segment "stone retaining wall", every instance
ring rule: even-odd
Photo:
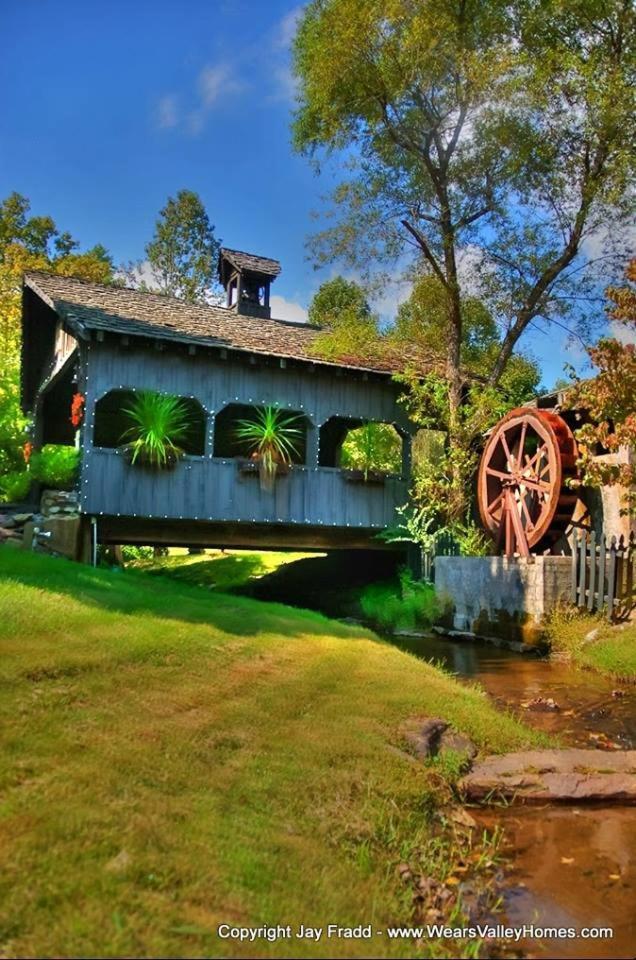
[[[563,556],[539,556],[526,559],[510,559],[503,557],[452,557],[437,556],[435,563],[435,586],[437,595],[452,603],[452,625],[454,630],[485,638],[536,644],[542,640],[544,619],[556,606],[569,600],[571,588],[571,559]]]

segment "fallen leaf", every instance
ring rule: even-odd
[[[609,875],[609,879],[614,880],[620,880],[622,875],[613,873]]]

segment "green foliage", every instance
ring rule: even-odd
[[[30,216],[30,204],[27,198],[15,192],[0,202],[0,495],[7,499],[22,499],[28,491],[29,484],[23,452],[24,443],[28,438],[29,419],[23,415],[20,404],[20,392],[21,290],[23,273],[27,270],[44,270],[66,276],[75,276],[98,282],[107,283],[113,280],[113,262],[105,248],[99,245],[82,253],[78,251],[78,243],[66,232],[60,232],[52,218],[45,216]]]
[[[446,508],[443,502],[426,499],[421,488],[412,502],[397,509],[398,523],[382,532],[379,538],[391,542],[404,542],[418,544],[423,551],[435,555],[441,538],[450,538],[455,544],[461,556],[483,556],[491,553],[492,545],[490,539],[468,514],[463,518],[448,521]]]
[[[173,466],[184,453],[179,443],[184,441],[192,427],[191,417],[188,407],[183,398],[151,391],[138,391],[122,412],[131,423],[122,436],[122,442],[126,440],[126,448],[129,453],[132,465],[138,463],[160,470]]]
[[[146,246],[146,254],[162,293],[181,298],[189,302],[205,302],[215,282],[217,264],[220,246],[204,206],[198,194],[189,190],[179,190],[175,198],[170,197],[156,222],[153,238]]]
[[[265,488],[271,488],[279,465],[289,465],[299,452],[299,445],[303,437],[302,420],[301,416],[283,411],[272,405],[262,407],[254,407],[252,418],[239,420],[235,429],[236,439],[245,445],[247,452],[258,461],[261,481]]]
[[[402,469],[402,440],[394,427],[390,424],[371,422],[349,431],[341,447],[340,465],[347,469],[363,470],[366,478],[370,471],[395,474],[400,474]]]
[[[593,615],[583,612],[580,608],[564,606],[556,610],[550,617],[546,625],[547,636],[552,650],[561,656],[570,659],[579,666],[632,682],[636,679],[636,624],[628,622],[620,625],[609,625],[605,617],[599,614]]]
[[[622,488],[621,512],[627,514],[636,510],[636,465],[631,457],[619,454],[636,449],[636,348],[634,342],[636,335],[636,258],[631,258],[625,272],[626,283],[619,287],[610,287],[606,292],[610,302],[608,313],[618,336],[604,338],[587,350],[596,371],[595,376],[574,384],[567,397],[568,407],[586,411],[590,420],[576,431],[579,453],[580,479],[572,482],[572,486],[587,486],[599,488],[607,484],[619,484]],[[596,455],[599,448],[617,456],[600,459]]]
[[[154,556],[154,549],[150,546],[144,546],[122,545],[121,550],[122,558],[125,563],[133,563],[141,561],[152,561]]]
[[[32,479],[32,475],[27,470],[8,472],[0,475],[0,502],[13,503],[18,503],[26,500],[30,490]]]
[[[27,439],[27,431],[28,420],[22,413],[20,406],[20,393],[18,363],[12,363],[4,368],[0,377],[0,477],[18,471],[24,471],[26,467],[23,451],[23,446]]]
[[[300,99],[293,126],[295,147],[306,153],[342,151],[353,176],[335,189],[333,225],[315,237],[314,250],[319,262],[343,261],[354,266],[392,260],[410,250],[443,282],[455,326],[462,295],[456,266],[463,250],[470,249],[474,277],[501,325],[509,332],[493,382],[500,377],[509,350],[536,316],[554,317],[590,293],[586,277],[594,274],[580,246],[586,232],[610,221],[617,229],[630,223],[635,122],[633,67],[636,20],[632,4],[583,0],[578,3],[469,0],[458,5],[439,0],[419,4],[404,0],[313,0],[303,10],[294,47],[294,63]],[[576,259],[581,269],[572,274],[568,269]]]
[[[431,275],[437,284],[443,324],[434,346],[434,371],[448,382],[444,403],[450,443],[451,517],[464,515],[474,432],[466,436],[467,421],[481,421],[502,383],[508,393],[525,392],[534,374],[520,358],[508,366],[518,340],[535,320],[585,322],[601,271],[615,270],[620,262],[614,250],[629,239],[635,200],[633,183],[636,113],[633,63],[636,52],[636,16],[633,5],[622,0],[563,2],[559,0],[469,0],[465,2],[394,0],[313,0],[303,9],[293,51],[299,99],[293,129],[296,148],[312,156],[338,153],[345,158],[348,180],[338,179],[329,224],[310,244],[317,264],[336,262],[368,272],[374,265],[410,262],[412,276]],[[487,387],[465,415],[465,366],[473,363],[472,333],[481,342],[493,333],[488,314],[493,318],[499,335],[477,353]],[[613,238],[599,258],[590,258],[583,240],[594,232]],[[488,310],[475,308],[475,293]]]
[[[388,330],[387,337],[397,352],[407,350],[410,355],[424,365],[432,363],[441,368],[445,358],[445,344],[448,333],[447,297],[442,282],[430,273],[417,278],[408,299],[399,306],[394,326]],[[483,384],[487,382],[502,346],[502,336],[493,313],[486,300],[474,295],[464,295],[461,302],[461,318],[462,328],[459,359],[464,376],[479,377]],[[514,352],[510,357],[500,379],[497,391],[488,386],[487,404],[493,411],[492,423],[496,422],[495,410],[502,410],[505,404],[512,406],[520,405],[533,397],[538,389],[541,373],[536,360],[521,352]],[[444,408],[444,429],[448,429],[449,422],[447,387]],[[442,410],[438,401],[436,415]]]
[[[430,583],[415,581],[408,571],[402,571],[398,582],[371,584],[363,589],[360,600],[364,616],[384,630],[411,630],[429,627],[434,623],[439,614],[439,606],[435,596],[434,588]]]
[[[378,319],[374,314],[362,315],[348,307],[340,313],[330,327],[320,332],[313,342],[312,349],[316,356],[324,359],[358,363],[367,361],[371,362],[378,354],[379,336]]]
[[[314,296],[308,310],[309,321],[312,325],[329,328],[335,326],[345,313],[362,319],[369,318],[371,311],[364,292],[361,286],[354,281],[349,281],[339,275],[332,279],[323,282]]]
[[[62,490],[69,490],[74,488],[77,482],[80,459],[80,451],[74,447],[62,445],[47,444],[38,451],[33,452],[30,459],[29,470],[32,480],[37,481],[50,488]]]
[[[26,197],[14,191],[0,203],[0,259],[10,244],[20,243],[28,252],[36,254],[48,254],[51,242],[56,239],[61,240],[61,236],[58,232],[53,219],[48,216],[29,216],[30,202]],[[78,245],[71,240],[68,234],[64,234],[62,243],[65,254]]]

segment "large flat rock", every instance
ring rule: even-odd
[[[607,802],[636,803],[636,751],[609,751],[574,749],[524,751],[489,757],[475,764],[471,771],[458,784],[466,799],[474,801],[495,801],[502,798],[527,802]]]

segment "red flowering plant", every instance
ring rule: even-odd
[[[84,417],[85,396],[80,393],[75,393],[72,399],[71,408],[71,414],[70,421],[75,428],[78,428],[82,422]]]

